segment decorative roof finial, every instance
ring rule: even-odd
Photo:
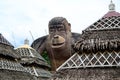
[[[115,5],[112,0],[111,1],[109,5],[109,11],[115,11]]]
[[[24,44],[30,45],[29,44],[29,40],[27,39],[25,39]]]

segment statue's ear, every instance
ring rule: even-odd
[[[71,28],[71,24],[69,23],[68,24]]]

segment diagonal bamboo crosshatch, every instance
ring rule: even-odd
[[[109,67],[116,66],[120,66],[120,52],[113,51],[111,52],[106,51],[102,52],[93,53],[85,54],[87,53],[78,54],[76,53],[70,58],[62,65],[57,69],[57,71],[61,69],[74,68],[79,68],[94,67]]]
[[[99,29],[97,30],[103,29],[107,29],[105,28],[110,29],[114,28],[112,29],[116,28],[120,28],[120,17],[116,17],[114,16],[112,17],[104,18],[100,19],[88,28],[87,27],[86,31],[89,30],[96,30]]]
[[[0,69],[5,69],[17,71],[22,71],[26,72],[28,71],[24,69],[23,66],[22,66],[18,63],[14,61],[12,61],[2,58],[0,58]]]

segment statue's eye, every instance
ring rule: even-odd
[[[55,30],[55,28],[54,27],[50,27],[49,31],[52,32],[56,31]]]
[[[65,31],[64,28],[64,26],[57,26],[57,30],[60,31]]]

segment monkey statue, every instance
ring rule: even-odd
[[[48,25],[49,31],[49,35],[45,36],[39,38],[34,41],[33,42],[31,46],[35,49],[41,54],[44,52],[42,51],[46,51],[49,57],[51,65],[51,67],[53,71],[55,70],[70,57],[74,53],[73,46],[76,41],[79,40],[80,36],[80,34],[76,33],[72,33],[71,30],[71,24],[69,23],[68,22],[65,18],[61,17],[54,17],[54,18],[50,20]]]

